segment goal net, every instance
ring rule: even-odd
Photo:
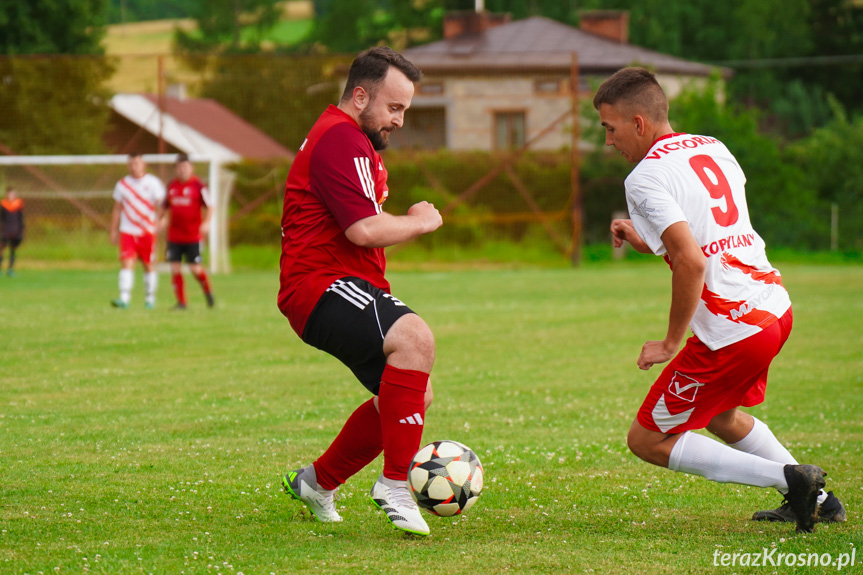
[[[83,155],[79,156],[0,156],[0,196],[11,186],[24,201],[26,254],[29,260],[52,262],[64,261],[78,263],[117,261],[117,248],[110,243],[110,229],[114,186],[119,179],[128,174],[127,165],[128,155]],[[218,273],[230,271],[227,229],[227,210],[235,175],[216,158],[190,154],[196,175],[208,184],[213,210],[204,258],[211,272]],[[144,154],[143,158],[148,165],[148,171],[161,179],[166,185],[174,176],[175,154]],[[164,232],[158,239],[159,260],[164,259]]]

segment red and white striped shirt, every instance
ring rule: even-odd
[[[151,174],[146,174],[140,178],[134,178],[130,175],[123,178],[117,182],[113,195],[113,199],[121,204],[122,209],[119,232],[137,236],[148,234],[155,235],[156,227],[156,208],[164,202],[166,192],[163,184],[157,177]]]
[[[672,134],[656,140],[646,156],[625,180],[626,196],[633,225],[640,236],[656,255],[664,255],[666,251],[661,239],[662,233],[673,223],[686,221],[707,260],[705,280],[699,304],[690,325],[694,334],[713,351],[746,338],[768,327],[790,308],[791,303],[778,272],[767,259],[764,242],[752,227],[745,194],[745,175],[731,152],[718,140],[711,137],[686,134]]]

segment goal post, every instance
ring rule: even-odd
[[[0,156],[0,195],[11,185],[25,201],[28,236],[48,235],[59,229],[68,234],[82,234],[81,230],[109,230],[113,205],[112,195],[115,183],[127,173],[128,154],[118,155],[66,155]],[[228,208],[235,174],[224,166],[229,162],[212,156],[190,154],[189,159],[197,168],[196,173],[206,181],[211,196],[212,210],[210,230],[208,238],[209,270],[214,273],[226,273],[230,271],[228,235]],[[178,154],[142,154],[148,170],[158,176],[166,185],[174,176],[173,167]],[[83,244],[91,240],[83,239]]]

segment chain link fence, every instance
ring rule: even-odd
[[[389,212],[404,213],[414,201],[430,200],[444,212],[446,226],[415,242],[433,258],[436,252],[494,244],[510,244],[512,257],[540,250],[564,260],[578,258],[580,245],[608,245],[608,223],[613,213],[624,208],[623,181],[630,168],[616,156],[602,153],[602,144],[585,128],[595,121],[586,94],[581,94],[580,122],[574,123],[572,86],[583,85],[564,74],[554,77],[526,69],[512,71],[508,90],[526,90],[503,110],[491,99],[468,127],[481,149],[459,150],[446,134],[454,119],[446,113],[455,96],[446,93],[452,86],[435,82],[421,83],[403,130],[393,135],[391,149],[383,154],[390,180]],[[0,57],[0,151],[4,154],[54,154],[155,153],[161,150],[133,148],[146,140],[118,137],[117,117],[108,104],[115,93],[150,93],[172,98],[208,98],[216,101],[288,149],[296,150],[323,109],[338,101],[351,55],[321,56],[273,53],[261,55],[218,56],[38,57]],[[4,166],[0,168],[0,188],[15,187],[26,204],[27,238],[21,257],[50,261],[115,262],[116,250],[108,240],[113,184],[126,173],[123,166],[46,166],[36,169]],[[226,208],[230,246],[256,245],[278,247],[282,190],[290,162],[289,158],[240,162],[229,166],[236,178]],[[754,221],[767,242],[791,248],[825,250],[832,248],[863,251],[863,213],[858,205],[841,205],[831,212],[830,202],[817,201],[803,221]],[[494,80],[478,71],[467,78],[475,92],[468,97],[482,99],[482,83]],[[574,128],[583,127],[580,161],[574,164],[571,144]],[[165,182],[173,176],[168,166],[153,169]],[[556,109],[551,120],[534,112],[542,106]]]

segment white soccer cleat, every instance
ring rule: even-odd
[[[299,500],[314,514],[318,521],[325,522],[339,522],[343,520],[335,508],[334,500],[337,489],[329,491],[321,489],[316,480],[316,473],[313,464],[304,468],[292,471],[283,477],[283,484],[285,492],[293,498]]]
[[[429,534],[429,528],[422,516],[419,508],[411,496],[407,486],[407,482],[388,479],[381,475],[371,489],[370,498],[375,505],[385,512],[388,520],[397,528],[410,533],[423,536]]]

